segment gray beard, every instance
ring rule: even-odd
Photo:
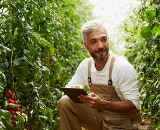
[[[94,60],[98,61],[102,61],[103,60],[108,56],[109,50],[108,48],[106,51],[106,53],[103,57],[102,53],[100,56],[97,56],[95,53],[91,53],[89,52],[91,56],[92,56]]]

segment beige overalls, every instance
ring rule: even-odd
[[[133,128],[134,124],[141,121],[140,115],[139,112],[135,113],[131,115],[122,113],[116,113],[104,110],[102,110],[91,108],[82,103],[73,103],[67,96],[63,96],[60,100],[59,102],[60,122],[60,130],[81,130],[82,125],[86,130],[132,130],[137,128]],[[95,93],[100,97],[106,100],[113,101],[119,101],[121,100],[117,94],[114,87],[112,85],[112,71],[115,59],[115,57],[113,57],[111,61],[110,67],[109,70],[109,76],[108,85],[102,85],[92,84],[91,77],[90,68],[90,64],[89,62],[88,69],[88,83],[91,91]]]

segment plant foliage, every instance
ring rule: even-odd
[[[65,85],[68,80],[70,79],[78,64],[84,57],[86,53],[83,49],[81,42],[80,28],[83,22],[85,22],[90,14],[89,10],[91,8],[87,0],[32,0],[1,0],[0,3],[0,105],[0,130],[6,129],[9,130],[15,129],[42,130],[42,129],[49,130],[58,129],[59,123],[59,118],[57,108],[57,100],[61,97],[61,93],[58,88]],[[6,92],[9,88],[12,91],[22,110],[22,113],[18,116],[16,116],[16,120],[18,120],[18,124],[13,128],[11,121],[12,116],[9,111]]]
[[[160,129],[160,75],[160,0],[144,0],[146,1],[142,1],[140,6],[139,7],[135,9],[134,13],[127,19],[124,26],[126,33],[126,42],[127,40],[126,49],[127,47],[126,55],[130,61],[131,62],[133,63],[138,73],[139,85],[140,92],[141,96],[141,111],[143,120],[147,120],[151,122],[151,125],[155,128]]]

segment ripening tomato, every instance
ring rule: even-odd
[[[17,112],[18,112],[22,113],[22,109],[20,108],[17,108],[13,109]]]
[[[16,113],[16,111],[12,109],[9,110],[12,115],[15,115]]]
[[[8,98],[8,103],[18,104],[19,102],[17,100],[9,99]]]
[[[12,122],[11,122],[15,128],[17,126],[18,122],[17,120],[12,120]]]
[[[8,105],[9,110],[10,109],[13,109],[13,106],[12,105]]]
[[[41,78],[38,82],[39,84],[43,84],[43,80]]]
[[[13,95],[11,90],[8,90],[7,93],[8,97],[11,98],[12,98]]]
[[[22,109],[20,108],[18,108],[17,111],[21,113],[22,113]]]
[[[14,116],[10,119],[12,119],[12,121],[18,121]]]
[[[150,123],[146,121],[147,122],[140,122],[137,124],[142,125],[146,125]]]
[[[8,103],[15,103],[15,100],[11,99],[8,99]]]
[[[9,97],[14,100],[15,98],[13,94],[12,97]]]
[[[51,58],[50,56],[49,61],[52,62],[53,60],[52,56]]]
[[[14,104],[18,104],[18,101],[16,100],[14,100]]]

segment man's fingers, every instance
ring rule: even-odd
[[[91,97],[95,97],[97,95],[93,92],[89,94]]]

